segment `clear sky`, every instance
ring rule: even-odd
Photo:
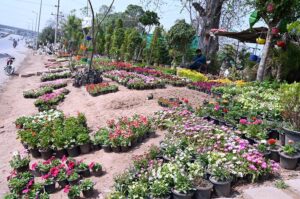
[[[0,0],[0,24],[9,25],[26,29],[30,28],[35,27],[36,14],[32,13],[34,12],[38,13],[39,11],[40,0]],[[161,11],[158,11],[159,15],[161,19],[160,21],[163,26],[168,29],[172,26],[177,19],[186,19],[188,23],[190,21],[186,12],[180,13],[182,8],[180,5],[180,1],[168,0],[169,4],[162,6]],[[43,0],[42,14],[41,21],[41,29],[44,27],[49,19],[55,19],[50,13],[56,13],[56,9],[53,5],[57,4],[57,0]],[[81,8],[87,5],[87,0],[61,0],[61,11],[66,15],[73,9],[79,10]],[[140,0],[115,0],[114,6],[116,11],[124,11],[129,4],[134,4],[141,5]],[[94,9],[98,11],[98,10],[102,4],[110,5],[111,0],[92,0],[93,6],[94,4]]]

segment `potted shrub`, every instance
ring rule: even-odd
[[[52,131],[53,131],[52,127],[49,127],[52,125],[45,125],[39,133],[38,136],[39,140],[38,144],[39,152],[41,153],[41,157],[45,160],[47,160],[52,157],[53,153],[53,151],[51,147],[52,145]]]
[[[285,143],[286,145],[289,140],[291,140],[295,142],[300,142],[300,89],[300,83],[295,83],[291,84],[285,84],[281,86],[280,91],[280,101],[283,109],[282,116],[285,122],[285,126],[283,128],[285,135]]]
[[[228,197],[230,196],[231,188],[231,183],[232,179],[229,172],[225,169],[221,167],[216,167],[212,169],[212,176],[209,177],[210,182],[214,185],[214,190],[217,196],[220,197]]]
[[[25,155],[27,156],[22,157],[20,153],[19,152],[15,152],[12,158],[13,159],[9,161],[11,168],[15,169],[18,173],[27,171],[29,170],[29,166],[30,160],[29,156]]]
[[[93,175],[96,176],[101,176],[103,172],[102,171],[102,166],[101,164],[92,162],[93,163],[90,163],[89,167],[91,170]]]
[[[83,162],[79,163],[76,167],[76,170],[78,173],[79,174],[83,177],[88,177],[90,176],[90,172],[89,168],[87,164]]]
[[[80,179],[80,175],[77,173],[73,171],[72,174],[71,173],[68,177],[68,181],[70,185],[74,185],[78,184],[78,183]]]
[[[179,171],[178,170],[175,174],[174,179],[174,187],[172,190],[173,195],[173,199],[192,199],[194,192],[192,182],[187,175]]]
[[[100,150],[102,145],[102,139],[100,138],[102,138],[99,132],[96,132],[92,141],[93,145],[93,150]]]
[[[109,133],[108,129],[104,128],[100,129],[98,132],[100,135],[102,137],[98,139],[101,139],[102,147],[103,148],[105,152],[110,152],[112,151],[111,144],[109,137]]]
[[[40,162],[37,166],[37,167],[43,176],[44,175],[48,174],[48,172],[49,172],[51,168],[51,164],[49,163],[44,163],[46,162],[42,163]]]
[[[60,170],[60,172],[58,174],[56,179],[61,188],[63,188],[70,183],[68,183],[68,178],[67,174],[65,170]]]
[[[50,194],[50,193],[54,193],[55,191],[55,182],[53,178],[48,176],[48,175],[42,177],[45,179],[44,186],[45,191]]]
[[[271,153],[270,154],[270,159],[275,161],[278,162],[280,161],[280,154],[279,156],[280,147],[276,144],[277,142],[277,140],[271,138],[271,139],[268,140],[269,149]]]
[[[148,196],[148,191],[147,186],[148,188],[147,184],[139,181],[135,182],[132,183],[132,184],[128,186],[128,198],[147,198]]]
[[[89,179],[85,179],[87,180],[82,181],[80,185],[80,187],[85,198],[89,198],[93,196],[94,192],[94,183]]]
[[[291,170],[295,169],[297,166],[298,160],[300,157],[300,155],[297,149],[292,141],[291,141],[283,147],[281,152],[279,153],[280,155],[280,165],[281,167],[286,169]]]
[[[67,193],[68,194],[68,198],[71,199],[80,199],[80,195],[81,191],[80,187],[77,185],[72,185],[74,186],[67,185],[64,189],[64,193]]]
[[[41,173],[38,166],[38,163],[33,163],[31,166],[31,170],[34,176],[36,177],[40,177],[41,175]]]
[[[77,138],[77,144],[78,144],[80,148],[81,154],[86,154],[90,152],[90,139],[89,134],[85,133],[82,133],[78,135]]]
[[[209,199],[211,198],[211,194],[213,189],[213,184],[207,180],[206,180],[201,177],[198,177],[194,179],[194,186],[196,190],[194,199]]]
[[[163,180],[155,180],[150,186],[150,198],[153,199],[169,199],[171,198],[170,193],[170,187],[168,183]]]
[[[75,144],[75,140],[71,140],[67,142],[67,147],[66,145],[67,152],[70,157],[76,157],[80,155],[80,148]]]
[[[258,144],[256,145],[258,146],[256,146],[259,152],[263,154],[263,156],[267,159],[271,158],[270,157],[271,152],[269,150],[265,142],[266,141],[262,141]]]

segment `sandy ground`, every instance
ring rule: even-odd
[[[62,110],[68,115],[74,115],[78,112],[82,112],[86,115],[89,126],[93,132],[105,124],[107,120],[123,116],[130,116],[136,114],[153,115],[154,112],[162,109],[157,103],[157,97],[173,97],[188,98],[193,106],[200,105],[203,100],[208,97],[204,94],[185,88],[168,87],[167,89],[161,89],[142,91],[129,90],[123,86],[119,86],[119,92],[96,97],[90,96],[85,90],[85,88],[75,88],[69,83],[68,88],[71,92],[64,101],[58,108]],[[23,115],[35,114],[37,111],[33,104],[34,100],[23,98],[22,91],[30,89],[37,88],[40,82],[40,78],[35,76],[28,78],[12,77],[0,91],[0,185],[0,199],[8,190],[6,178],[10,173],[9,161],[14,151],[24,149],[16,137],[16,130],[13,123],[15,119]],[[102,150],[78,157],[77,160],[83,160],[88,163],[94,161],[102,164],[106,174],[98,178],[90,177],[96,183],[95,188],[99,193],[97,198],[101,198],[111,190],[113,183],[113,178],[116,174],[120,173],[130,166],[132,156],[142,154],[153,144],[157,144],[164,138],[164,132],[157,132],[157,138],[147,139],[144,143],[127,153],[115,154],[117,153],[106,153]],[[40,56],[29,53],[18,72],[20,73],[25,72],[40,71],[44,70],[43,65],[49,57]],[[66,194],[60,191],[50,196],[51,199],[66,198]],[[154,93],[154,100],[147,100],[147,94]]]

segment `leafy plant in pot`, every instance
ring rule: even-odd
[[[38,135],[39,139],[38,147],[39,149],[40,154],[41,152],[41,157],[45,160],[47,160],[52,157],[53,153],[53,150],[51,149],[52,143],[52,128],[48,126],[50,125],[45,125],[39,133]]]
[[[173,199],[192,199],[194,192],[192,182],[186,174],[181,172],[182,171],[177,171],[174,176],[174,187],[172,191],[173,195]]]
[[[157,179],[151,184],[149,190],[150,188],[150,193],[151,199],[167,199],[171,198],[170,193],[170,185],[162,179]]]
[[[89,179],[87,179],[85,180],[80,183],[80,187],[84,196],[84,197],[89,198],[93,196],[94,192],[94,183]]]
[[[102,166],[101,164],[92,162],[93,163],[90,163],[89,167],[91,170],[93,175],[96,176],[101,176],[103,172],[102,171]]]
[[[269,159],[271,154],[271,152],[269,150],[265,140],[262,140],[261,142],[260,140],[260,144],[259,142],[256,147],[257,147],[258,151],[263,154],[266,159]]]
[[[148,187],[146,183],[140,181],[136,181],[138,182],[135,182],[128,186],[128,198],[147,198],[148,196],[148,191],[147,187]]]
[[[289,140],[291,140],[295,142],[300,142],[300,83],[294,83],[292,84],[283,84],[280,89],[280,100],[282,108],[283,109],[282,116],[285,122],[285,127],[283,127],[283,128],[285,135],[285,144],[287,144]]]
[[[226,197],[230,196],[231,188],[231,183],[232,179],[228,170],[223,167],[219,166],[218,167],[214,167],[212,170],[212,175],[209,179],[210,181],[214,186],[214,190],[217,196],[220,197]]]
[[[294,170],[297,166],[298,160],[300,157],[300,155],[295,146],[293,141],[289,141],[289,143],[283,147],[281,152],[279,153],[280,155],[280,166],[283,168],[290,170]]]
[[[77,142],[80,148],[80,150],[82,154],[86,154],[90,152],[91,146],[90,138],[88,134],[86,133],[82,133],[78,135],[77,138]]]
[[[86,163],[82,162],[80,163],[76,166],[76,170],[78,173],[79,174],[83,177],[88,177],[90,176],[90,172],[89,167]]]
[[[15,169],[16,171],[20,173],[20,172],[24,172],[29,170],[29,166],[30,160],[29,156],[25,155],[26,156],[22,156],[18,151],[13,153],[15,154],[13,155],[12,160],[9,161],[11,168]]]
[[[61,188],[62,188],[69,184],[67,178],[68,180],[68,178],[67,174],[65,170],[60,170],[60,172],[58,174],[56,179]]]
[[[80,197],[80,195],[81,191],[80,186],[76,185],[70,186],[71,185],[66,185],[64,189],[64,193],[67,193],[68,194],[68,198],[71,199],[79,199]]]
[[[73,171],[68,177],[68,181],[70,185],[74,185],[78,184],[78,183],[80,179],[80,175],[77,173]]]
[[[49,175],[48,174],[41,177],[45,180],[44,183],[44,188],[47,193],[54,193],[55,191],[55,183],[54,178],[53,178]]]
[[[280,147],[276,144],[277,142],[277,140],[271,138],[271,139],[268,140],[269,149],[271,153],[270,154],[270,159],[275,161],[278,162],[280,161],[280,154],[279,156]]]

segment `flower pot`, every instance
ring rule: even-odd
[[[137,144],[142,143],[143,139],[142,135],[141,137],[140,135],[137,139]]]
[[[271,154],[270,155],[270,159],[276,162],[279,162],[280,160],[279,149],[270,149]]]
[[[112,149],[110,145],[102,145],[103,150],[106,152],[112,152]]]
[[[93,144],[92,146],[93,150],[97,151],[101,149],[101,145],[99,144]]]
[[[90,170],[88,169],[84,169],[86,170],[77,170],[78,174],[85,178],[90,177]]]
[[[35,170],[32,170],[32,174],[36,177],[41,177],[42,174],[41,173],[37,167]]]
[[[29,149],[27,148],[29,147],[27,143],[23,142],[22,143],[22,144],[25,149]]]
[[[279,134],[279,138],[281,146],[285,146],[285,136],[284,132],[280,132]]]
[[[149,138],[155,138],[156,133],[154,132],[156,131],[149,131]]]
[[[51,149],[47,149],[43,150],[45,149],[40,149],[39,151],[41,154],[42,159],[46,160],[50,159],[53,155],[53,150]]]
[[[51,184],[44,185],[44,188],[47,193],[50,194],[55,192],[55,182],[54,182]]]
[[[59,149],[61,150],[57,150],[55,153],[55,157],[59,158],[60,160],[63,156],[67,156],[68,154],[66,149]]]
[[[30,149],[30,151],[31,155],[35,158],[37,158],[41,157],[41,154],[37,148],[34,148]]]
[[[298,131],[294,131],[283,127],[284,132],[285,136],[285,144],[289,144],[287,143],[291,140],[295,142],[296,143],[300,143],[300,132]]]
[[[216,181],[212,175],[209,179],[211,181],[214,186],[214,190],[218,198],[219,197],[228,197],[230,196],[231,188],[231,180],[230,180],[223,182],[218,182],[217,179]]]
[[[76,185],[78,184],[80,179],[78,178],[79,179],[72,180],[68,180],[68,182],[71,186]]]
[[[280,156],[280,166],[285,169],[289,170],[293,170],[296,169],[298,161],[300,157],[300,154],[299,153],[293,156],[289,156],[282,152],[279,152]]]
[[[213,189],[213,184],[206,180],[205,181],[205,186],[197,187],[196,186],[196,191],[194,197],[194,199],[210,199],[211,197],[211,193]]]
[[[85,198],[89,198],[93,196],[94,194],[94,189],[89,189],[91,190],[82,190],[83,195]]]
[[[97,177],[101,176],[103,173],[102,169],[97,171],[92,171],[92,174]]]
[[[270,159],[271,151],[267,151],[263,153],[263,157],[266,159]]]
[[[57,181],[60,187],[63,188],[67,185],[69,184],[68,180],[66,179],[64,180]]]
[[[122,152],[121,151],[121,147],[119,146],[115,146],[117,147],[111,147],[112,151],[116,153]]]
[[[16,168],[17,173],[21,173],[24,172],[29,171],[29,164],[27,165],[25,165],[21,167]]]
[[[71,157],[75,157],[80,155],[80,151],[78,146],[73,146],[75,147],[68,148],[67,151],[69,156]]]
[[[130,148],[129,146],[121,146],[121,151],[124,152],[128,152]]]
[[[181,193],[175,190],[172,190],[173,195],[173,199],[192,199],[192,198],[194,194],[194,192],[191,192],[191,191],[185,194],[183,193]]]
[[[80,148],[81,154],[86,154],[90,152],[91,147],[89,146],[91,146],[90,143],[87,143],[79,146]]]
[[[268,139],[274,139],[279,140],[279,132],[275,129],[271,129],[269,130],[268,131]]]

